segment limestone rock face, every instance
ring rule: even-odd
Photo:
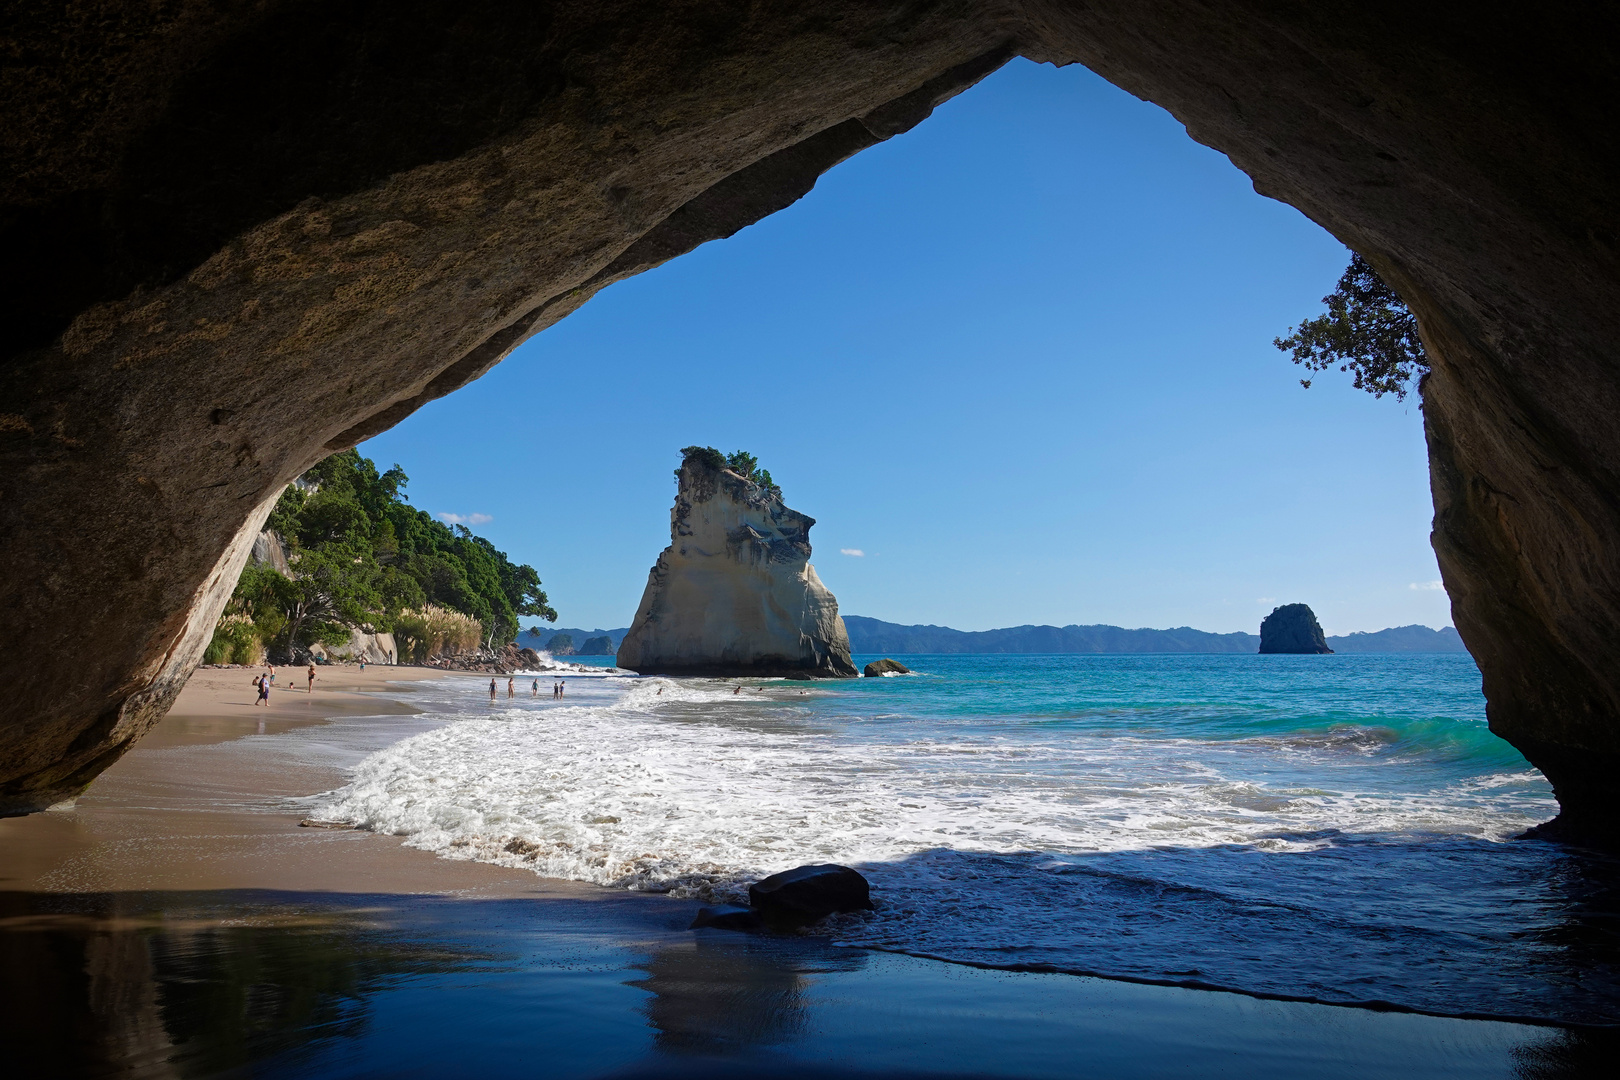
[[[364,662],[375,665],[392,665],[397,663],[398,651],[393,633],[368,633],[353,628],[348,642],[338,646],[313,645],[310,650],[312,655],[338,662]]]
[[[250,559],[253,563],[266,565],[287,577],[292,577],[293,573],[286,552],[286,548],[281,538],[275,531],[264,530],[259,532],[253,543]]]
[[[645,673],[728,676],[854,676],[847,633],[834,599],[809,563],[811,518],[784,506],[779,495],[728,469],[717,468],[698,454],[687,455],[679,471],[679,488],[671,516],[672,544],[657,558],[630,630],[617,651],[616,666]]]
[[[1327,645],[1324,633],[1309,605],[1298,603],[1278,606],[1261,622],[1259,654],[1329,654],[1334,651]]]

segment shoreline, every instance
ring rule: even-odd
[[[316,731],[335,725],[364,729],[378,747],[422,729],[421,710],[408,703],[415,683],[463,676],[431,668],[330,665],[318,668],[314,693],[305,693],[300,667],[279,670],[277,679],[298,678],[293,689],[274,689],[269,707],[255,705],[251,668],[199,668],[166,717],[68,807],[0,821],[0,892],[74,893],[250,889],[414,895],[584,896],[597,888],[480,863],[448,859],[404,846],[402,839],[358,830],[304,828],[296,801],[342,785],[346,761]]]

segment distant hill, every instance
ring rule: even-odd
[[[1240,632],[1217,634],[1183,627],[1166,630],[1124,628],[1106,625],[1026,626],[970,632],[932,625],[907,626],[850,614],[844,617],[854,654],[1106,654],[1129,653],[1258,653],[1259,636]],[[1374,632],[1328,637],[1328,645],[1338,652],[1466,652],[1453,627],[1437,631],[1417,624]]]
[[[1467,652],[1466,648],[1455,628],[1450,626],[1436,630],[1418,623],[1374,632],[1359,632],[1348,635],[1327,637],[1328,645],[1337,652]]]
[[[542,650],[553,637],[566,634],[572,638],[573,645],[577,650],[592,639],[610,638],[612,648],[605,653],[587,653],[580,651],[577,655],[613,655],[628,632],[628,627],[616,629],[587,629],[563,627],[550,628],[542,626],[539,636],[533,636],[525,632],[518,637],[517,642],[519,646]]]

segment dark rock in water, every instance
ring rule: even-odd
[[[1328,647],[1323,631],[1309,606],[1301,603],[1278,606],[1261,622],[1259,654],[1328,654],[1334,651]]]
[[[531,648],[524,647],[519,650],[518,654],[523,668],[529,670],[535,670],[539,668],[542,662],[542,658],[538,652]]]
[[[801,926],[816,922],[830,914],[873,909],[868,881],[852,868],[835,864],[814,864],[800,867],[773,875],[749,887],[749,903],[760,912],[767,924],[776,927]]]
[[[863,670],[864,676],[869,678],[880,677],[888,673],[901,674],[909,674],[910,670],[898,662],[888,658],[884,658],[877,661],[867,664]]]
[[[764,925],[760,913],[751,908],[734,905],[724,905],[717,907],[701,907],[688,929],[708,928],[744,931],[760,929]]]

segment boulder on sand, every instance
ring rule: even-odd
[[[1328,654],[1334,651],[1327,645],[1324,633],[1309,605],[1297,603],[1277,607],[1261,622],[1259,654]]]
[[[909,674],[910,670],[898,662],[888,658],[884,658],[865,665],[863,672],[864,676],[868,678],[881,677],[888,674]]]
[[[799,867],[770,876],[749,887],[749,903],[772,927],[788,927],[809,925],[831,914],[873,909],[868,881],[852,868],[836,864],[813,864]]]

